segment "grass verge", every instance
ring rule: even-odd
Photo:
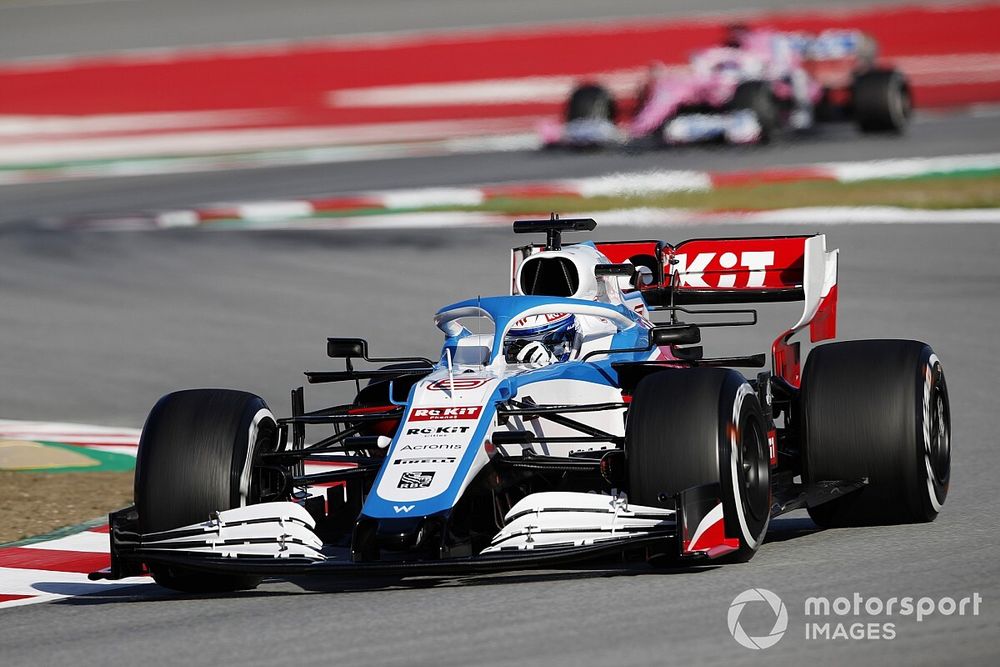
[[[494,198],[477,205],[452,205],[387,210],[383,209],[358,209],[318,212],[309,217],[332,218],[419,212],[450,211],[493,213],[515,215],[535,214],[556,211],[561,213],[590,212],[635,208],[687,209],[697,211],[754,211],[806,207],[838,206],[851,207],[886,206],[930,210],[1000,208],[1000,171],[978,171],[902,179],[880,179],[846,183],[819,180],[778,183],[766,183],[724,187],[706,191],[665,192],[652,194],[604,196],[585,198],[570,196]],[[242,220],[214,220],[213,225],[240,225]]]
[[[761,210],[821,206],[889,206],[920,209],[1000,208],[1000,172],[939,177],[875,180],[847,183],[828,181],[805,181],[720,188],[703,192],[691,191],[632,196],[607,196],[588,198],[559,197],[519,199],[494,199],[474,207],[449,207],[445,210],[462,210],[518,214],[540,211],[580,212],[632,208],[678,208],[698,210]]]
[[[0,544],[54,531],[59,528],[79,524],[106,514],[132,503],[133,472],[31,473],[0,470]]]

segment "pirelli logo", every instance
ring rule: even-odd
[[[458,457],[444,457],[440,458],[419,458],[397,459],[393,461],[393,465],[429,464],[441,464],[450,465],[456,463]]]
[[[482,408],[481,406],[457,406],[453,407],[437,407],[415,408],[411,410],[409,421],[465,420],[475,420],[479,418]]]

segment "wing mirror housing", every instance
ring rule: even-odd
[[[327,343],[327,353],[329,358],[358,358],[367,359],[368,355],[368,345],[366,340],[359,338],[328,338]]]
[[[691,324],[671,324],[669,325],[661,325],[653,327],[649,333],[649,338],[652,346],[682,345],[695,344],[701,342],[700,329],[697,325]]]

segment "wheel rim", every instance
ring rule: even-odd
[[[902,82],[896,79],[893,86],[890,88],[889,101],[890,116],[894,126],[898,129],[903,129],[910,114],[910,108],[911,104],[910,97],[905,87]]]
[[[930,413],[931,423],[928,457],[935,482],[940,486],[946,485],[950,472],[950,411],[945,390],[943,384],[943,376],[938,372],[932,388]]]
[[[742,492],[740,500],[746,515],[757,521],[765,519],[769,509],[768,504],[770,491],[768,469],[769,461],[765,451],[765,438],[758,424],[752,419],[747,419],[741,430],[739,446],[740,462],[737,471]]]
[[[611,117],[609,101],[605,98],[599,97],[592,106],[591,114],[591,118],[599,120],[608,119]]]
[[[277,467],[262,465],[262,454],[271,453],[277,450],[278,438],[277,428],[272,417],[262,420],[255,434],[255,438],[248,445],[248,454],[249,460],[246,496],[241,500],[244,505],[250,505],[279,499],[284,489],[284,479]]]

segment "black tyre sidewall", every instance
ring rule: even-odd
[[[656,373],[641,380],[633,394],[626,431],[626,455],[629,474],[631,500],[640,505],[665,507],[669,505],[669,497],[695,486],[719,483],[728,536],[740,538],[740,548],[734,560],[745,560],[752,556],[764,538],[769,521],[770,499],[770,461],[764,461],[762,482],[767,490],[766,503],[758,503],[756,519],[744,512],[737,467],[741,465],[739,438],[746,424],[752,422],[757,428],[766,457],[766,425],[755,393],[740,373],[726,369],[678,369]]]
[[[744,381],[738,383],[731,375],[720,400],[720,470],[723,506],[726,519],[727,535],[740,535],[740,549],[731,559],[736,560],[747,560],[758,549],[766,534],[770,517],[770,463],[768,457],[766,429],[762,412],[755,391]],[[765,502],[758,504],[756,517],[743,507],[745,489],[741,488],[738,469],[743,463],[741,441],[747,426],[752,423],[758,432],[759,455],[763,457],[763,467],[768,491]],[[725,411],[728,406],[730,412],[727,420]]]
[[[853,107],[857,123],[862,132],[903,133],[907,127],[912,110],[912,99],[909,87],[904,76],[896,70],[872,70],[858,76],[853,85]]]
[[[832,527],[933,521],[945,501],[950,481],[950,407],[942,365],[930,347],[918,341],[856,341],[823,345],[812,352],[803,373],[801,415],[803,428],[805,477],[808,482],[869,479],[866,487],[841,498],[810,508],[810,514],[819,525]],[[930,461],[929,433],[924,428],[933,406],[925,405],[925,398],[938,394],[935,387],[940,387],[948,429],[949,457],[943,475],[935,475]]]
[[[930,429],[924,430],[924,421],[921,422],[921,431],[919,441],[923,446],[921,452],[923,476],[928,490],[924,507],[926,520],[933,520],[941,510],[946,500],[950,484],[950,470],[951,410],[944,370],[939,358],[929,347],[926,347],[927,356],[922,360],[923,386],[920,409],[924,420],[933,417],[934,404],[925,405],[924,397],[929,388],[929,403],[933,403],[935,392],[941,398],[946,421],[947,431],[945,437],[947,441],[947,464],[944,471],[935,471],[931,458],[932,444],[929,439],[931,435]]]
[[[262,447],[276,444],[276,426],[274,418],[263,399],[248,393],[229,390],[200,389],[176,392],[166,395],[154,406],[144,426],[137,454],[135,481],[135,499],[141,533],[164,531],[206,521],[214,513],[257,501],[252,486],[252,466]],[[200,574],[179,568],[154,568],[152,572],[158,583],[174,589],[193,592],[226,591],[253,587],[260,579],[256,577]]]

